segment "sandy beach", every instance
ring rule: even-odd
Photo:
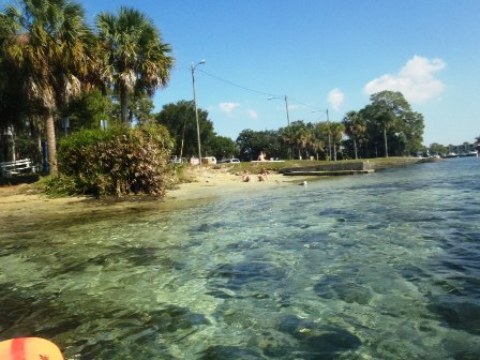
[[[34,189],[30,185],[0,186],[0,220],[6,224],[10,221],[20,218],[27,219],[31,217],[71,216],[76,214],[98,212],[105,213],[121,211],[138,211],[159,207],[167,207],[171,208],[187,206],[193,202],[220,196],[226,196],[235,192],[248,191],[261,191],[270,187],[288,186],[300,181],[299,179],[286,177],[278,173],[269,173],[267,181],[259,181],[257,175],[252,174],[250,182],[242,182],[241,174],[230,174],[226,168],[202,168],[192,170],[190,174],[191,182],[180,184],[169,190],[164,198],[146,201],[145,197],[131,197],[120,199],[96,199],[84,196],[57,198],[50,198]]]
[[[193,182],[181,184],[176,188],[167,192],[166,201],[174,199],[181,200],[188,200],[216,196],[229,193],[248,190],[249,191],[260,191],[266,188],[278,186],[285,186],[291,184],[295,179],[290,178],[278,173],[269,173],[267,181],[259,181],[257,174],[250,174],[250,181],[246,182],[242,182],[242,174],[239,173],[235,174],[230,173],[226,168],[212,169],[214,168],[202,168],[192,170]]]

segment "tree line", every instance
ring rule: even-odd
[[[200,136],[205,155],[212,155],[218,159],[236,157],[243,161],[256,160],[260,152],[265,152],[269,158],[331,160],[379,157],[416,155],[422,148],[424,124],[423,116],[419,113],[412,111],[411,107],[400,92],[382,91],[371,96],[369,104],[359,111],[348,111],[341,121],[322,121],[313,123],[300,120],[294,121],[287,126],[275,129],[257,131],[250,129],[243,130],[235,140],[217,135],[207,111],[199,109]],[[153,115],[154,120],[167,127],[176,142],[173,152],[178,158],[196,154],[196,126],[194,102],[183,100],[178,102],[165,105],[159,113]]]
[[[238,136],[235,141],[216,135],[212,121],[208,119],[208,112],[200,109],[199,114],[202,145],[208,154],[220,158],[237,156],[242,160],[255,160],[261,152],[266,152],[268,157],[287,159],[310,159],[323,160],[356,159],[360,158],[416,155],[422,148],[424,121],[422,114],[413,111],[410,105],[400,92],[384,91],[371,95],[370,103],[360,110],[347,112],[341,121],[306,122],[302,120],[293,121],[288,126],[277,129],[256,131],[251,129],[245,129]],[[180,101],[175,104],[166,104],[155,118],[157,122],[166,126],[177,142],[174,152],[178,156],[189,154],[195,154],[196,136],[194,103],[187,101]]]

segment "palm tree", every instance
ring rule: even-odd
[[[316,124],[316,136],[320,141],[324,145],[322,145],[326,160],[331,161],[332,159],[332,151],[331,147],[332,143],[332,123],[329,121],[321,121]]]
[[[283,142],[287,147],[288,158],[291,159],[291,147],[295,146],[296,142],[297,135],[295,127],[291,124],[286,127],[281,129],[281,138]]]
[[[385,159],[389,157],[388,147],[387,134],[387,129],[389,129],[393,124],[395,120],[395,116],[394,115],[390,110],[386,109],[380,109],[378,112],[377,120],[379,124],[381,124],[383,130],[384,146],[385,151],[384,155]]]
[[[128,114],[129,98],[132,93],[136,92],[141,94],[146,93],[151,96],[158,87],[165,86],[169,80],[170,70],[175,60],[169,54],[171,50],[170,46],[162,41],[160,33],[149,19],[137,10],[121,7],[117,16],[107,12],[97,15],[96,22],[100,40],[104,49],[104,56],[105,76],[114,87],[119,96],[121,109],[121,119],[123,123],[128,123]]]
[[[310,128],[306,126],[302,121],[299,127],[298,125],[297,132],[297,137],[296,142],[298,149],[298,156],[300,160],[302,157],[302,149],[303,151],[307,150],[312,141],[313,134]]]
[[[330,124],[330,128],[333,147],[334,153],[334,161],[337,161],[337,144],[339,144],[342,139],[345,128],[343,124],[341,123],[335,122],[331,122]]]
[[[91,36],[84,20],[84,12],[79,4],[66,0],[46,0],[42,1],[28,0],[21,0],[21,9],[8,5],[4,14],[4,19],[8,24],[9,35],[3,43],[3,50],[5,59],[17,67],[22,74],[28,98],[45,125],[48,147],[48,160],[51,174],[56,175],[58,171],[56,144],[55,121],[58,117],[58,110],[63,105],[74,95],[80,91],[80,79],[88,72],[89,54]]]
[[[349,111],[346,115],[343,121],[343,124],[345,128],[345,132],[352,140],[354,148],[354,153],[355,159],[358,159],[358,141],[364,134],[366,130],[366,125],[364,120],[360,113],[353,111]]]
[[[299,120],[300,121],[295,121],[286,127],[282,129],[282,138],[285,144],[292,146],[298,153],[299,160],[302,156],[302,150],[305,150],[311,142],[313,134],[311,130],[305,125],[303,121]]]
[[[323,129],[320,123],[315,123],[312,127],[312,135],[311,144],[310,144],[315,154],[316,161],[317,160],[319,160],[319,150],[320,150],[324,151],[325,143],[325,138],[323,133]]]

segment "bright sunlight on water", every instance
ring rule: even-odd
[[[368,175],[309,182],[308,186],[281,187],[252,194],[229,195],[188,208],[104,217],[96,216],[37,224],[29,230],[12,224],[11,232],[0,234],[0,339],[27,334],[50,338],[63,348],[67,359],[149,359],[478,359],[480,346],[480,158],[465,158],[387,170]]]

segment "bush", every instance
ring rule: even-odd
[[[165,193],[165,180],[167,164],[173,144],[167,129],[161,125],[149,124],[135,128],[115,127],[105,130],[83,130],[62,139],[59,145],[59,168],[61,175],[72,180],[61,182],[72,184],[73,192],[79,194],[91,194],[96,196],[113,195],[120,196],[133,193],[141,193],[162,197]]]

